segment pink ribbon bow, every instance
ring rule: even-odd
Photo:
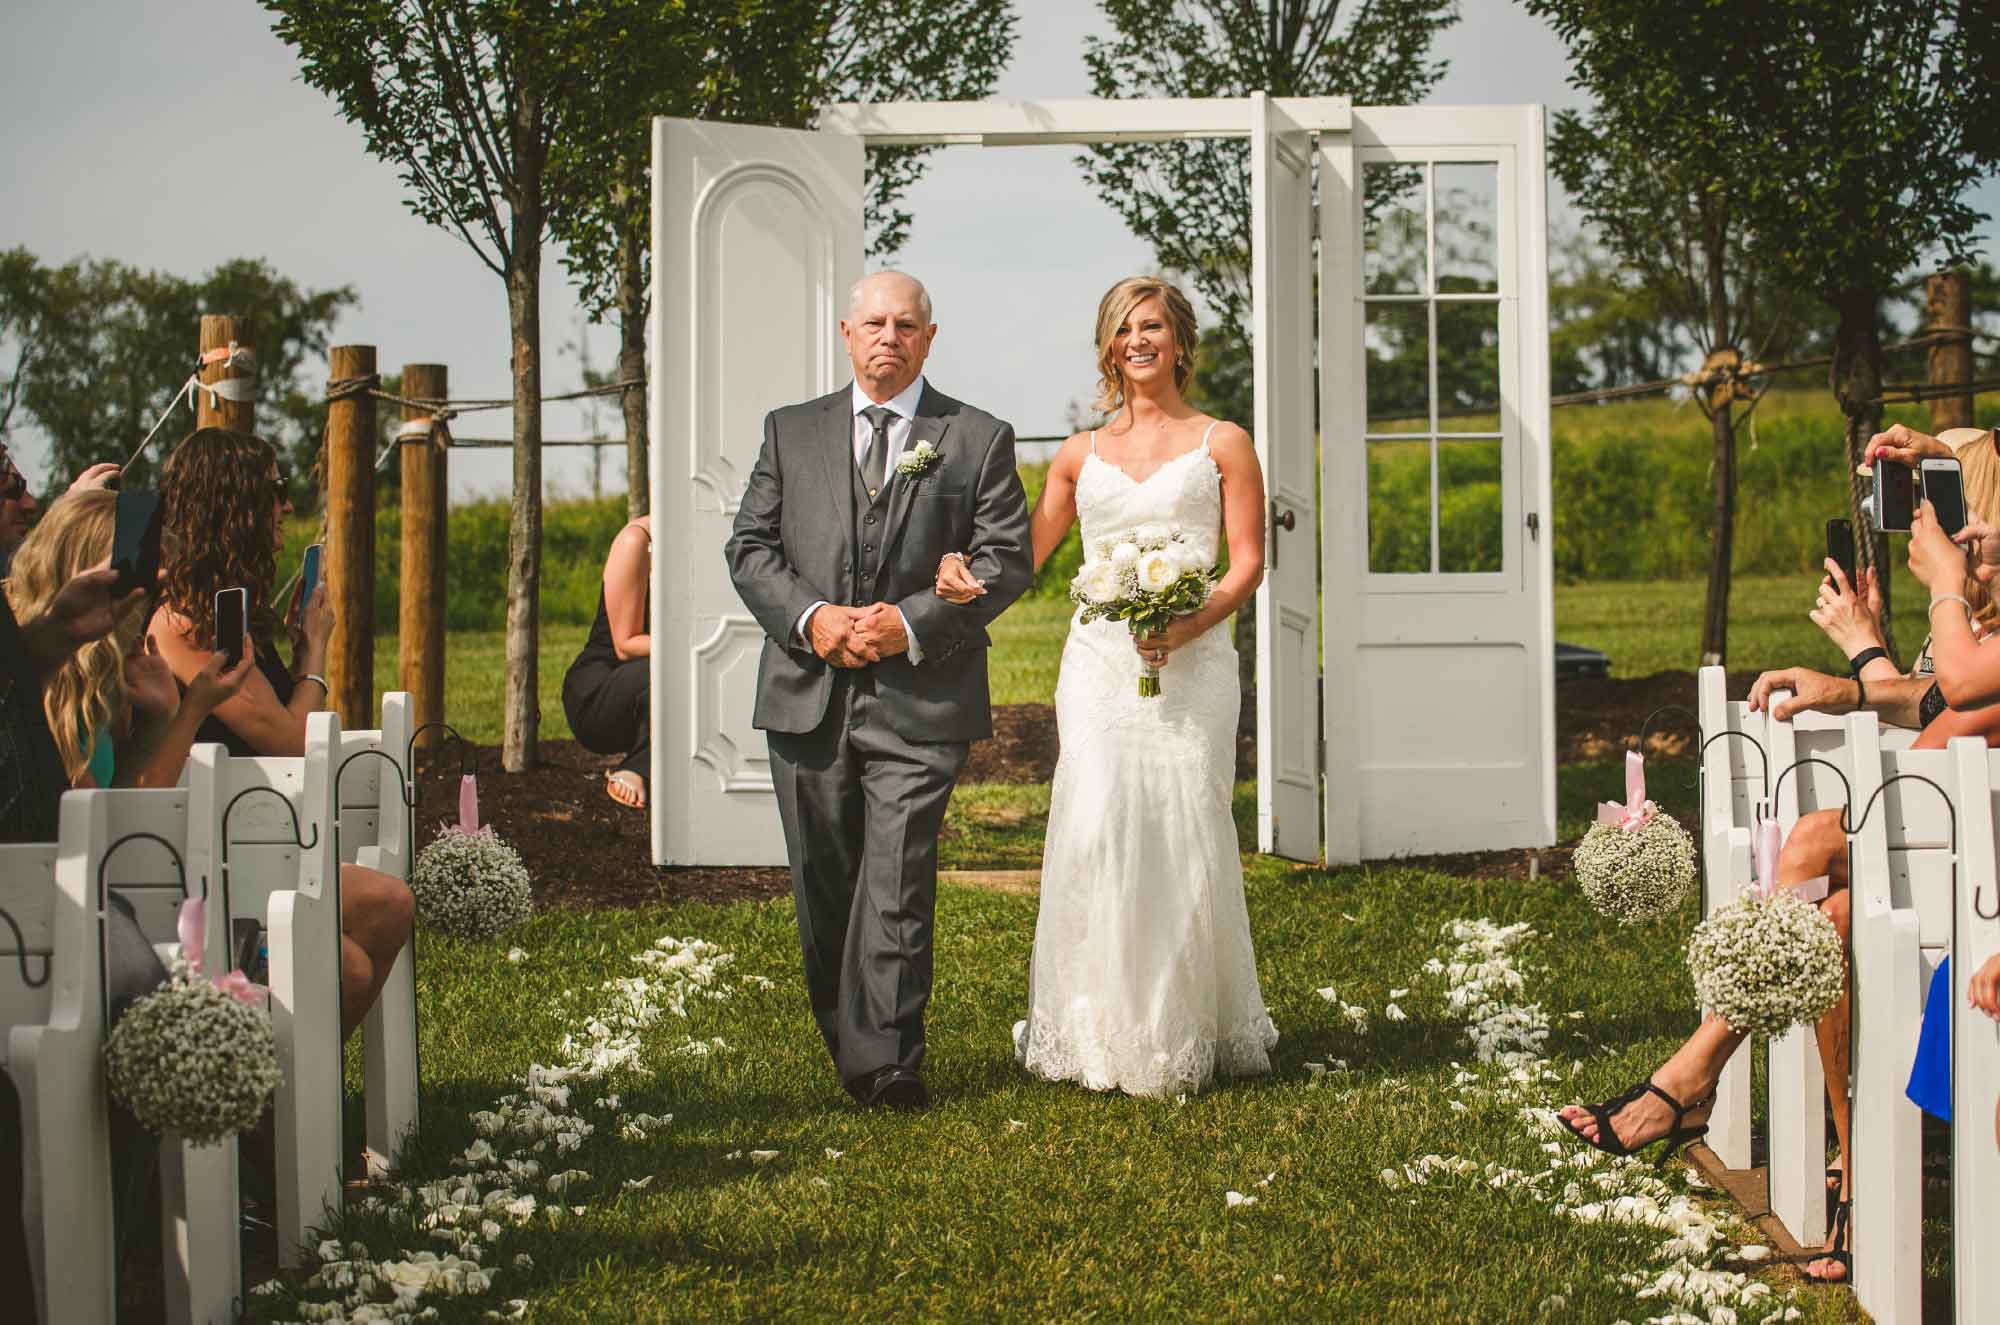
[[[188,898],[182,903],[177,916],[177,927],[182,956],[188,961],[198,977],[203,973],[205,905],[201,898]],[[210,981],[225,993],[250,1006],[262,1007],[269,994],[268,988],[252,982],[242,970],[233,970]]]
[[[1778,891],[1778,859],[1781,847],[1781,833],[1775,817],[1765,817],[1758,825],[1755,847],[1755,881],[1751,890],[1767,900]],[[1792,891],[1803,901],[1816,902],[1824,898],[1829,891],[1829,877],[1822,875],[1792,886]]]
[[[1628,751],[1626,758],[1626,801],[1622,805],[1615,802],[1601,802],[1596,822],[1618,826],[1625,832],[1638,832],[1650,820],[1652,813],[1647,806],[1642,755],[1636,751]]]
[[[479,824],[478,802],[475,777],[469,773],[462,776],[459,800],[459,831],[470,833],[477,831]]]

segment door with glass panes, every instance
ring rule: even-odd
[[[1320,139],[1322,402],[1327,829],[1329,860],[1546,844],[1554,840],[1553,659],[1550,591],[1546,259],[1540,107],[1356,109],[1350,136]]]

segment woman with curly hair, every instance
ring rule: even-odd
[[[182,684],[191,684],[214,644],[213,601],[218,590],[243,587],[250,605],[246,653],[254,654],[256,667],[236,696],[217,706],[198,736],[242,756],[299,756],[304,752],[307,715],[324,704],[328,688],[322,674],[334,618],[324,581],[305,605],[290,668],[279,660],[274,642],[282,623],[270,606],[285,515],[292,509],[273,446],[259,437],[224,429],[204,427],[181,442],[162,469],[163,535],[161,605],[151,625],[152,638]],[[341,866],[343,1028],[350,1033],[374,1002],[411,930],[415,907],[407,885],[389,875],[354,865]]]
[[[181,695],[170,668],[145,638],[136,612],[109,635],[72,654],[47,680],[42,695],[48,722],[71,787],[169,787],[176,783],[199,728],[216,706],[238,693],[249,670],[247,662],[229,670],[223,654],[210,655]],[[108,560],[113,544],[118,494],[103,488],[75,491],[56,502],[17,552],[5,590],[17,618],[35,618],[47,609],[63,586],[76,576]]]

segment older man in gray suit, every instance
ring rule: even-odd
[[[950,793],[972,741],[991,735],[985,629],[1033,579],[1028,522],[1010,425],[928,386],[921,371],[936,333],[928,292],[908,275],[884,271],[857,283],[840,327],[854,366],[854,383],[828,396],[771,412],[726,553],[733,584],[765,632],[753,722],[766,732],[789,858],[811,1010],[847,1090],[864,1105],[923,1108],[924,1012],[930,995],[938,839]],[[933,590],[937,567],[946,555],[965,555],[986,593],[968,605],[947,604]]]

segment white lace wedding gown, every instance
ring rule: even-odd
[[[1015,1027],[1017,1058],[1042,1077],[1152,1097],[1199,1089],[1214,1077],[1265,1074],[1277,1035],[1260,996],[1231,804],[1240,698],[1237,655],[1224,624],[1174,653],[1160,671],[1161,695],[1142,699],[1137,690],[1141,664],[1126,623],[1073,621],[1062,656],[1056,703],[1061,748],[1054,776],[1030,979],[1030,1015]],[[1076,506],[1084,540],[1115,537],[1149,524],[1178,526],[1213,558],[1222,530],[1220,478],[1207,441],[1138,482],[1097,455],[1093,444],[1077,480]]]

